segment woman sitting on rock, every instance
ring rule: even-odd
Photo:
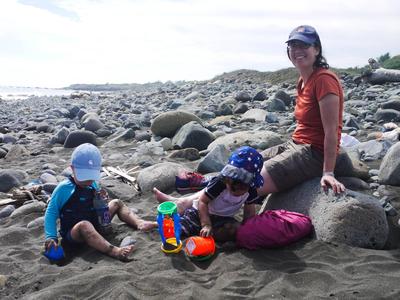
[[[264,179],[264,184],[258,191],[260,195],[286,190],[309,179],[322,176],[320,185],[326,190],[330,186],[336,194],[343,192],[346,188],[333,176],[340,142],[343,114],[343,91],[338,78],[333,72],[329,71],[329,66],[322,54],[322,46],[319,36],[313,27],[306,25],[296,28],[291,32],[287,41],[287,55],[300,74],[297,86],[297,96],[294,114],[297,121],[297,125],[291,140],[285,143],[266,150],[262,153],[265,160],[261,173]]]

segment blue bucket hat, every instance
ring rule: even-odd
[[[260,173],[263,166],[263,159],[261,155],[258,151],[251,147],[247,146],[243,146],[236,150],[232,153],[229,159],[229,163],[222,169],[221,174],[222,176],[237,180],[249,185],[251,187],[255,187],[257,188],[263,186],[264,180]]]
[[[297,27],[290,33],[289,38],[286,42],[287,43],[294,40],[299,40],[307,44],[311,44],[311,45],[315,43],[319,37],[317,32],[314,27],[307,25],[302,25]]]
[[[100,180],[100,174],[102,158],[99,149],[95,146],[89,143],[85,143],[77,147],[73,152],[71,158],[71,164],[74,168],[77,181],[84,181],[91,180],[96,181]]]

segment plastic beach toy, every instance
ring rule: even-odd
[[[161,248],[162,251],[169,254],[172,253],[178,253],[182,248],[182,242],[180,239],[180,235],[181,229],[180,224],[180,220],[179,216],[177,212],[177,205],[173,202],[167,201],[162,203],[158,207],[158,215],[157,220],[159,229],[159,233],[162,241]]]
[[[60,244],[57,248],[53,245],[52,245],[49,250],[45,251],[44,254],[49,260],[55,261],[59,261],[65,258],[64,251]]]
[[[201,261],[206,260],[212,257],[215,253],[215,243],[214,239],[210,236],[211,237],[206,237],[194,236],[189,238],[188,238],[186,242],[185,253],[189,258],[197,261]]]

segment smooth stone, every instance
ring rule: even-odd
[[[5,218],[11,215],[16,208],[14,208],[16,207],[12,205],[8,205],[4,207],[0,210],[0,219]]]
[[[121,242],[119,247],[124,247],[132,245],[135,245],[137,242],[138,241],[134,238],[130,236],[128,236],[124,238]]]
[[[43,227],[44,225],[44,216],[40,216],[42,217],[36,218],[36,219],[32,221],[27,224],[27,228],[30,229],[39,227]]]

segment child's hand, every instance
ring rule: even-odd
[[[200,236],[205,237],[206,237],[210,236],[212,232],[212,228],[211,225],[204,225],[200,231]]]
[[[58,247],[58,242],[53,239],[46,239],[44,246],[45,247],[45,251],[49,251],[52,246],[54,246],[56,250]]]
[[[109,197],[108,193],[105,189],[101,188],[98,192],[103,199],[105,199],[106,202],[109,202]]]

